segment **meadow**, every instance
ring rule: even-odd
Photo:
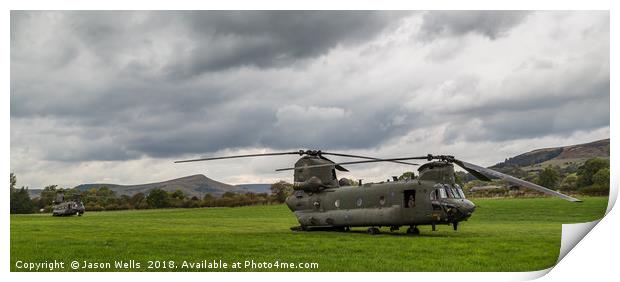
[[[405,236],[405,228],[391,233],[388,228],[382,228],[382,235],[367,235],[364,228],[355,228],[350,232],[315,231],[311,232],[292,232],[289,227],[297,225],[296,219],[285,205],[252,206],[233,208],[210,208],[88,212],[82,217],[53,217],[48,214],[10,215],[10,251],[11,271],[24,271],[24,263],[37,263],[54,261],[65,262],[65,267],[54,271],[72,271],[68,263],[77,260],[80,271],[350,271],[530,271],[543,269],[553,266],[558,258],[561,236],[561,224],[593,221],[602,217],[607,205],[607,197],[582,197],[583,203],[573,203],[554,198],[488,199],[472,199],[477,206],[476,211],[469,220],[460,224],[456,232],[449,226],[439,225],[437,231],[432,232],[430,226],[420,226],[421,236]],[[272,268],[244,267],[232,269],[231,265],[238,261],[245,267],[245,261],[272,263]],[[313,269],[282,267],[283,263],[317,263],[318,267],[302,265]],[[196,268],[197,265],[206,266],[214,260],[227,263],[228,268]],[[84,268],[85,262],[101,268],[94,269]],[[127,263],[125,268],[113,264],[120,261]],[[190,268],[181,267],[184,262],[193,264]],[[275,261],[281,267],[275,268]]]

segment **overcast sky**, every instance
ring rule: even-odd
[[[610,137],[609,12],[512,12],[508,11],[357,12],[12,12],[11,17],[11,170],[18,176],[18,184],[38,188],[54,183],[66,187],[95,182],[134,184],[166,180],[198,173],[226,183],[270,183],[279,179],[292,181],[291,172],[274,173],[273,169],[292,166],[295,156],[174,164],[174,160],[207,156],[313,148],[339,152],[366,154],[378,157],[414,156],[429,153],[454,155],[468,161],[487,166],[532,149],[576,144]],[[372,181],[383,180],[413,168],[395,164],[374,164],[347,167],[352,171],[338,176]]]

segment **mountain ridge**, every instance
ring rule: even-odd
[[[497,163],[489,168],[499,168],[515,166],[522,167],[553,162],[555,163],[580,161],[591,158],[598,157],[609,158],[610,154],[610,138],[574,145],[537,149],[506,159],[504,162]]]
[[[254,191],[247,187],[242,187],[226,184],[209,178],[201,174],[196,174],[165,181],[133,185],[124,185],[105,183],[95,183],[83,184],[73,187],[82,191],[88,190],[92,188],[106,187],[113,191],[118,195],[126,195],[130,196],[139,193],[148,194],[151,190],[159,188],[168,192],[173,192],[177,190],[182,191],[185,195],[190,197],[195,196],[201,198],[208,193],[214,196],[219,197],[227,192],[242,193],[254,193]]]

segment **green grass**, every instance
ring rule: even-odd
[[[132,259],[141,263],[140,271],[156,271],[146,268],[149,260],[173,260],[177,266],[183,261],[221,260],[227,263],[250,260],[261,262],[315,262],[319,264],[317,271],[530,271],[544,269],[554,265],[558,257],[561,237],[561,224],[591,221],[602,217],[607,205],[607,197],[588,197],[581,203],[572,203],[553,198],[515,199],[482,199],[474,200],[478,207],[474,215],[454,232],[450,226],[438,226],[438,231],[432,233],[429,226],[420,227],[422,234],[417,237],[406,236],[403,229],[392,234],[383,227],[384,234],[375,236],[365,234],[363,228],[355,228],[350,233],[328,232],[292,232],[288,228],[297,224],[293,214],[283,205],[230,208],[178,209],[106,212],[88,212],[82,217],[53,217],[49,215],[11,215],[11,271],[20,271],[14,264],[19,260],[28,262],[63,261],[67,264],[71,261],[108,262]],[[192,271],[177,268],[176,271]]]

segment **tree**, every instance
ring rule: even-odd
[[[12,192],[15,188],[16,184],[16,177],[14,173],[10,173],[10,188]]]
[[[415,177],[415,173],[411,171],[407,171],[409,172],[405,172],[397,179],[401,180],[410,179],[414,179]]]
[[[578,177],[576,173],[571,173],[567,175],[566,176],[561,182],[560,188],[563,190],[574,190],[578,187],[577,186]]]
[[[29,195],[28,188],[23,186],[19,189],[15,188],[16,184],[16,176],[12,173],[10,173],[10,213],[15,214],[31,213],[34,212],[34,202],[30,199]]]
[[[146,200],[150,208],[164,208],[169,206],[170,205],[169,198],[169,194],[165,191],[161,189],[158,188],[151,190]]]
[[[466,182],[467,178],[467,173],[462,171],[456,171],[454,174],[455,179],[455,183],[462,187],[463,187]]]
[[[578,181],[578,185],[582,187],[589,186],[595,183],[593,181],[593,176],[601,169],[605,168],[609,168],[609,160],[601,158],[593,158],[586,161],[582,166],[578,168],[577,173],[578,177],[579,177]]]
[[[597,171],[592,177],[593,184],[599,186],[603,187],[607,186],[607,188],[610,184],[610,170],[607,168],[603,168]]]
[[[279,202],[285,202],[286,198],[292,193],[293,189],[293,185],[285,181],[279,181],[279,182],[272,184],[270,189],[272,194],[273,195],[275,200]]]
[[[141,192],[137,193],[130,197],[129,202],[131,206],[135,209],[138,209],[143,207],[143,205],[142,205],[145,199],[145,194]]]
[[[554,189],[556,186],[558,182],[559,178],[559,174],[556,169],[550,166],[547,166],[542,170],[538,176],[538,178],[537,183],[542,186],[550,189]]]
[[[176,191],[171,194],[171,197],[177,199],[182,200],[186,198],[185,194],[181,190],[177,189]]]
[[[51,207],[53,201],[55,200],[56,194],[57,185],[48,185],[41,191],[37,204],[37,208],[42,209],[46,209],[50,207]]]

